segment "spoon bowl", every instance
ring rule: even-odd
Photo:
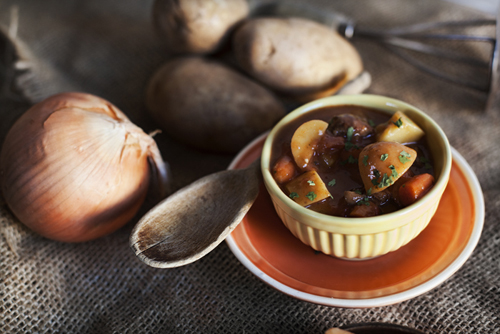
[[[137,224],[132,231],[130,239],[130,245],[137,257],[149,266],[160,268],[168,268],[182,266],[195,261],[207,254],[223,241],[241,221],[252,205],[258,195],[260,179],[260,158],[246,168],[223,171],[206,176],[179,190],[151,209]]]

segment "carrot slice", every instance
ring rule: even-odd
[[[272,170],[273,176],[277,183],[281,184],[290,181],[296,175],[296,171],[295,164],[292,158],[288,156],[283,156],[276,162]]]
[[[399,189],[399,201],[403,206],[407,206],[415,202],[422,197],[431,189],[434,184],[434,177],[427,173],[424,174],[416,175],[402,185]]]

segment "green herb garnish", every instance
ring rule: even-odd
[[[399,159],[402,164],[406,164],[405,163],[410,161],[411,156],[408,152],[404,151],[402,151],[399,156]]]
[[[388,157],[388,156],[387,152],[386,154],[382,154],[380,158],[382,160],[380,161],[385,161]]]
[[[311,186],[315,186],[315,185],[314,181],[310,180],[308,180],[307,183]]]
[[[372,192],[372,188],[369,188],[367,192],[367,195],[370,196],[371,196]]]
[[[348,151],[352,149],[352,148],[357,149],[358,149],[360,148],[356,145],[350,142],[346,142],[345,145],[345,149]]]
[[[315,201],[313,200],[318,196],[312,191],[310,192],[305,196],[311,201]]]
[[[346,137],[345,149],[347,150],[351,150],[353,148],[358,149],[360,148],[356,145],[352,143],[352,139],[354,134],[354,129],[353,127],[349,127],[347,130]]]
[[[357,202],[356,204],[359,205],[363,205],[363,204],[367,206],[369,206],[370,205],[368,197],[364,197],[364,198]]]
[[[358,159],[355,158],[351,155],[350,154],[347,160],[344,160],[339,163],[342,165],[348,164],[346,163],[354,164],[358,163]]]
[[[369,165],[368,164],[367,160],[368,162],[368,155],[364,155],[363,160],[364,167],[365,166]]]
[[[390,186],[393,182],[388,176],[385,172],[384,175],[383,174],[382,179],[378,186],[380,188],[386,187]]]
[[[392,173],[391,172],[391,177],[395,179],[396,178],[398,177],[398,174],[394,166],[392,165],[390,165],[389,168],[391,169]]]
[[[420,162],[424,163],[424,168],[427,169],[431,169],[432,167],[432,165],[431,165],[429,160],[425,157],[423,157],[423,156],[419,158]]]
[[[395,125],[399,128],[403,125],[402,118],[399,118],[396,122],[392,123]]]
[[[347,150],[351,150],[352,148],[359,149],[359,147],[351,142],[354,134],[354,128],[352,127],[347,128],[346,137],[345,149]]]
[[[292,199],[297,198],[300,196],[295,192],[291,192],[289,195],[289,197]]]
[[[336,179],[332,179],[329,183],[328,181],[328,186],[334,186],[336,183]]]
[[[373,127],[375,126],[375,122],[373,120],[369,119],[368,122],[369,125]]]
[[[346,139],[349,143],[351,141],[354,133],[354,128],[352,126],[347,129],[346,138]]]

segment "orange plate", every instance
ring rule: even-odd
[[[346,261],[317,252],[294,237],[282,223],[277,215],[267,192],[262,184],[258,198],[242,222],[226,240],[230,248],[238,259],[252,272],[264,281],[279,290],[296,298],[324,305],[344,307],[370,307],[388,305],[412,298],[428,291],[447,279],[463,265],[472,252],[478,242],[484,221],[484,201],[478,181],[472,170],[465,160],[453,148],[453,164],[449,182],[436,213],[426,229],[415,239],[403,247],[396,251],[374,259],[361,261]],[[236,158],[229,168],[242,168],[248,165],[260,155],[266,133],[252,142]]]

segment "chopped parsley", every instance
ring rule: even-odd
[[[363,165],[366,166],[368,165],[368,155],[364,155],[363,160]]]
[[[354,193],[361,195],[362,194],[360,190],[358,189],[357,189],[353,191],[356,192]]]
[[[398,177],[398,174],[394,166],[392,165],[390,165],[389,168],[391,169],[392,173],[391,172],[391,177],[395,179],[396,178]]]
[[[289,197],[292,199],[297,198],[300,196],[295,192],[291,192],[289,195]]]
[[[336,183],[336,179],[332,179],[332,180],[328,182],[328,186],[334,186]]]
[[[347,129],[346,138],[346,140],[349,142],[351,142],[354,132],[354,128],[352,126]]]
[[[310,192],[305,196],[311,201],[315,201],[313,200],[318,196],[312,191]]]
[[[424,163],[424,168],[427,169],[431,169],[432,167],[432,165],[431,165],[429,160],[425,157],[423,157],[423,156],[419,158],[420,162]]]
[[[386,154],[382,154],[380,158],[382,160],[380,161],[385,161],[388,157],[388,156],[387,152]]]
[[[403,164],[405,164],[405,163],[410,161],[411,155],[407,152],[403,150],[400,154],[399,157],[400,162]]]
[[[358,159],[355,158],[351,155],[350,154],[347,160],[340,161],[341,165],[344,165],[348,163],[350,164],[354,164],[358,163]]]
[[[369,125],[373,127],[375,126],[375,122],[373,120],[369,119],[368,122]]]
[[[308,180],[307,183],[311,186],[315,186],[315,185],[314,181],[310,180]]]
[[[384,173],[383,177],[382,175],[382,179],[378,186],[380,188],[386,187],[390,186],[393,182],[388,176],[387,173]]]
[[[380,188],[388,187],[394,183],[393,179],[397,178],[398,174],[393,165],[390,165],[389,168],[390,168],[392,172],[390,176],[386,173],[385,172],[382,176],[379,171],[375,169],[373,172],[375,178],[371,180],[372,184]],[[369,190],[371,196],[371,187]],[[380,178],[380,182],[378,181]]]
[[[345,149],[349,151],[350,150],[353,148],[355,149],[359,149],[360,148],[356,145],[350,142],[346,142],[345,145]]]
[[[352,126],[347,129],[346,138],[345,149],[347,150],[351,150],[352,148],[359,149],[359,147],[351,142],[354,134],[354,129]]]
[[[402,119],[401,117],[395,122],[392,123],[395,125],[399,128],[403,125]]]
[[[363,205],[363,204],[367,206],[369,206],[370,205],[368,197],[364,197],[364,198],[360,200],[355,204],[359,206],[359,205]]]
[[[367,192],[367,195],[370,196],[371,196],[372,192],[372,188],[369,188]]]

